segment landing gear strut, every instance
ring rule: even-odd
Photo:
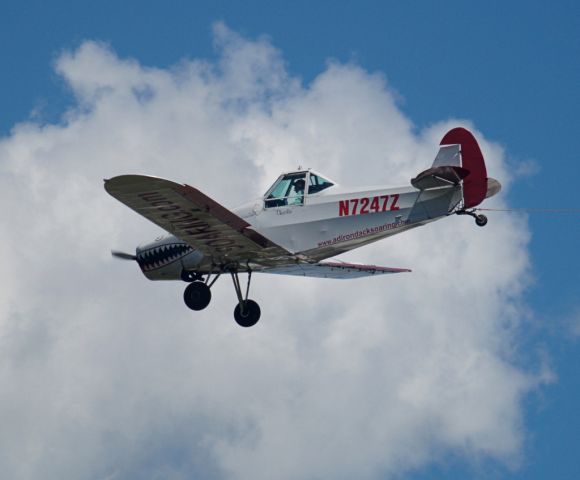
[[[456,212],[456,214],[461,215],[467,215],[472,216],[475,220],[476,225],[480,226],[481,227],[485,226],[487,224],[488,220],[486,216],[482,214],[477,214],[476,215],[475,210],[460,210]]]
[[[233,280],[234,286],[238,299],[238,303],[234,310],[234,319],[241,327],[250,327],[255,325],[260,318],[261,312],[259,305],[254,301],[248,298],[251,279],[251,269],[248,273],[248,279],[245,296],[242,296],[241,287],[237,271],[230,272]]]
[[[184,271],[180,274],[183,281],[190,282],[183,294],[185,304],[191,309],[197,311],[205,309],[209,304],[211,300],[211,288],[221,273],[217,273],[210,283],[211,274],[207,274],[204,281],[203,279],[205,275],[195,272]],[[249,269],[245,295],[243,295],[240,281],[237,269],[233,269],[229,271],[232,278],[238,302],[234,310],[234,318],[237,324],[243,327],[250,327],[255,325],[260,320],[261,312],[259,305],[254,300],[248,299],[252,273]]]

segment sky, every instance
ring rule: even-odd
[[[252,295],[262,306],[262,319],[252,330],[240,330],[231,319],[235,301],[232,285],[219,279],[210,308],[195,314],[181,302],[183,284],[148,282],[133,264],[112,260],[109,249],[128,250],[157,236],[160,230],[105,194],[101,179],[124,173],[147,173],[191,184],[230,208],[262,194],[280,172],[306,164],[345,185],[403,184],[431,164],[443,133],[457,125],[469,127],[480,141],[490,174],[505,185],[500,195],[483,205],[490,208],[580,208],[576,193],[580,145],[580,8],[576,2],[487,2],[484,6],[459,2],[182,2],[24,2],[0,4],[0,173],[2,208],[0,327],[0,471],[5,478],[134,478],[291,479],[574,478],[579,470],[580,319],[578,242],[579,214],[488,212],[489,224],[481,230],[469,218],[453,217],[344,255],[340,259],[413,269],[414,273],[346,282],[262,276],[253,280]]]

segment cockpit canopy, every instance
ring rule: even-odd
[[[311,171],[298,171],[281,175],[268,191],[265,195],[265,208],[277,207],[291,205],[303,205],[305,196],[316,194],[334,185],[334,183],[326,179],[320,175]],[[308,185],[306,193],[304,187]]]

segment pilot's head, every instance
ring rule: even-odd
[[[299,179],[295,181],[294,186],[295,190],[298,191],[304,191],[305,183],[304,179]]]

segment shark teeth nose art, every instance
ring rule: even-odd
[[[137,256],[137,262],[143,271],[148,271],[164,267],[193,251],[193,248],[184,244],[171,244],[167,245],[163,245],[146,251],[139,252]]]

